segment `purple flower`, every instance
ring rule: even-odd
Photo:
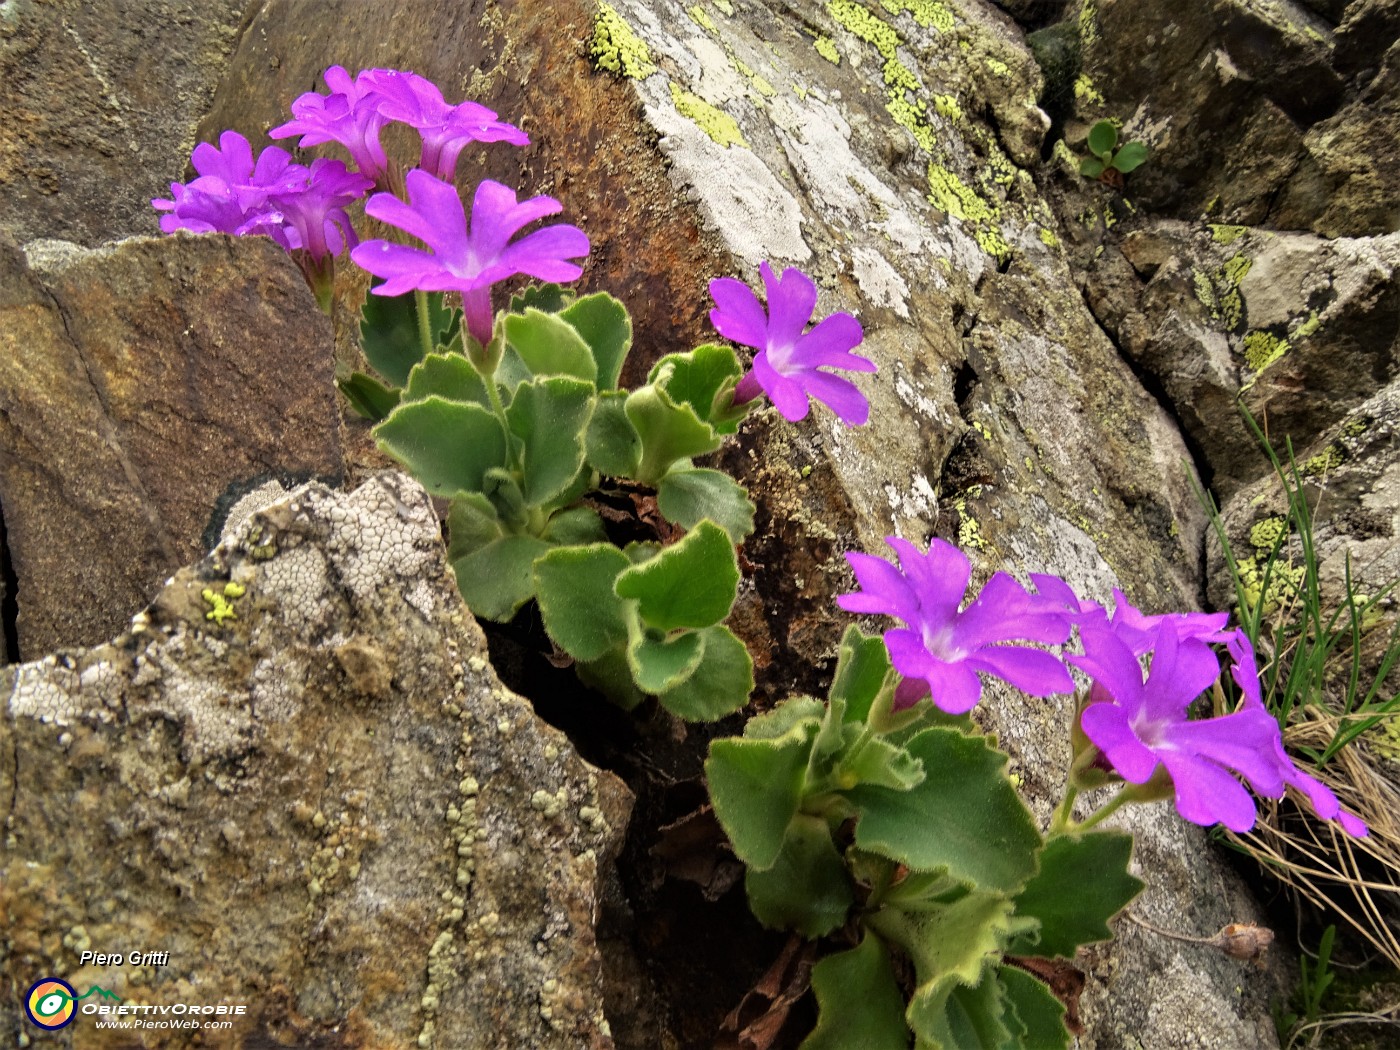
[[[388,193],[375,194],[366,205],[366,214],[402,229],[426,243],[428,251],[380,240],[364,241],[350,253],[354,263],[385,281],[372,290],[378,295],[395,296],[416,289],[461,291],[468,332],[483,345],[490,341],[493,323],[489,286],[522,273],[545,281],[568,282],[580,277],[582,267],[568,260],[588,255],[589,238],[574,226],[561,224],[541,228],[510,244],[518,230],[537,219],[562,211],[560,202],[543,195],[519,203],[514,191],[489,179],[480,182],[473,201],[470,230],[458,192],[450,185],[416,168],[405,177],[409,204]]]
[[[786,420],[797,421],[807,417],[810,396],[824,402],[847,426],[863,424],[868,419],[869,403],[852,382],[821,369],[874,372],[876,364],[850,352],[863,340],[863,330],[854,317],[846,313],[835,313],[804,333],[816,305],[817,291],[813,281],[795,268],[787,268],[780,279],[775,277],[767,262],[759,264],[768,303],[767,314],[750,287],[735,278],[719,278],[710,283],[710,292],[717,305],[710,313],[711,324],[726,338],[756,349],[752,370],[741,379],[735,391],[735,403],[743,404],[765,391]]]
[[[924,695],[932,695],[934,704],[949,714],[964,714],[976,704],[982,692],[978,671],[994,675],[1037,697],[1073,690],[1073,681],[1058,657],[1027,646],[1002,644],[1016,640],[1059,645],[1069,637],[1070,622],[1052,600],[1031,594],[1005,573],[995,573],[972,603],[959,612],[970,577],[970,563],[957,547],[934,538],[926,555],[906,540],[887,536],[887,543],[898,553],[899,568],[882,559],[859,553],[846,553],[862,591],[837,597],[838,606],[850,612],[888,614],[906,623],[883,634],[894,668],[907,679],[896,694],[896,707],[907,707]]]
[[[364,71],[353,81],[343,67],[333,66],[325,70],[324,79],[330,93],[326,96],[313,91],[302,94],[290,105],[294,119],[268,132],[271,138],[280,139],[300,135],[299,147],[303,149],[330,142],[338,143],[346,148],[359,171],[381,186],[387,185],[388,160],[379,140],[380,132],[389,119],[379,109],[381,98],[367,78],[368,74],[391,72],[378,70]]]
[[[1347,834],[1363,838],[1369,833],[1366,824],[1357,817],[1342,809],[1334,794],[1321,782],[1297,769],[1284,749],[1281,733],[1277,731],[1276,720],[1275,727],[1270,754],[1282,782],[1294,787],[1306,796],[1318,817],[1325,820],[1336,820]],[[1253,647],[1243,629],[1230,634],[1225,646],[1233,659],[1231,674],[1244,699],[1243,709],[1267,711],[1263,704],[1259,676]]]
[[[1192,721],[1187,717],[1191,703],[1220,677],[1220,666],[1215,652],[1176,617],[1161,617],[1153,632],[1150,665],[1145,675],[1136,651],[1140,626],[1128,626],[1126,639],[1113,624],[1081,625],[1080,638],[1085,654],[1066,658],[1093,678],[1089,704],[1081,714],[1081,728],[1118,775],[1131,784],[1146,784],[1164,769],[1174,788],[1177,810],[1184,819],[1205,826],[1220,823],[1239,834],[1251,830],[1256,818],[1255,801],[1235,775],[1240,774],[1258,794],[1281,798],[1285,783],[1295,783],[1311,797],[1321,785],[1297,771],[1283,753],[1277,723],[1261,705],[1247,702],[1232,715]],[[1250,677],[1256,694],[1258,689],[1252,654],[1232,649],[1236,656],[1235,677],[1248,696]],[[1352,818],[1342,824],[1352,834],[1360,823]],[[1332,798],[1333,816],[1340,810]]]
[[[286,151],[276,147],[265,148],[255,162],[247,139],[233,130],[221,133],[219,148],[204,142],[193,150],[192,163],[199,177],[187,184],[171,183],[172,199],[152,199],[154,209],[173,213],[161,217],[160,226],[165,233],[185,228],[198,233],[219,232],[240,235],[251,231],[271,209],[267,203],[270,195],[304,185],[309,169],[293,162]]]
[[[418,167],[445,181],[452,181],[459,155],[469,142],[507,142],[521,147],[529,143],[529,137],[518,128],[498,120],[495,112],[472,101],[464,101],[454,106],[446,103],[438,87],[426,79],[413,73],[390,70],[372,70],[361,74],[360,82],[379,94],[378,111],[385,118],[411,125],[419,131],[422,144]]]
[[[329,256],[338,255],[347,246],[354,248],[358,241],[345,207],[365,194],[373,185],[372,180],[361,174],[349,171],[342,161],[318,157],[301,185],[287,187],[269,195],[268,202],[275,210],[267,212],[260,221],[262,229],[289,250],[304,249],[311,263],[315,264]]]

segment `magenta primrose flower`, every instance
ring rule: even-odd
[[[981,695],[980,671],[1000,678],[1034,696],[1073,692],[1073,681],[1059,658],[1040,649],[1004,643],[1020,641],[1059,645],[1068,639],[1072,625],[1054,600],[1030,593],[1004,572],[993,575],[973,602],[960,611],[972,570],[967,558],[956,547],[940,539],[932,540],[927,554],[900,537],[886,537],[899,558],[899,568],[880,558],[860,553],[846,553],[862,591],[837,597],[838,606],[850,612],[892,615],[907,625],[886,631],[884,637],[894,667],[906,680],[896,693],[896,709],[910,706],[927,694],[942,711],[960,715],[974,707]]]
[[[152,199],[155,210],[173,213],[161,217],[160,226],[167,234],[183,228],[199,233],[218,232],[241,235],[260,223],[268,210],[268,197],[275,193],[290,191],[305,185],[309,172],[305,166],[293,163],[289,153],[277,147],[265,148],[255,161],[249,141],[236,131],[226,131],[221,134],[219,147],[203,142],[193,150],[192,163],[199,177],[187,184],[171,183],[171,199]]]
[[[1189,720],[1190,704],[1220,677],[1219,658],[1204,640],[1183,633],[1171,617],[1161,617],[1153,633],[1150,663],[1145,675],[1135,648],[1137,626],[1130,628],[1126,639],[1107,621],[1079,627],[1084,655],[1065,658],[1093,678],[1089,704],[1080,715],[1083,731],[1118,775],[1131,784],[1146,784],[1163,768],[1173,784],[1177,811],[1185,820],[1205,826],[1220,823],[1239,834],[1252,829],[1256,816],[1254,799],[1235,775],[1241,775],[1258,794],[1281,798],[1286,783],[1294,783],[1307,793],[1320,814],[1339,818],[1349,834],[1365,834],[1364,824],[1341,810],[1325,787],[1298,771],[1283,751],[1277,723],[1261,704],[1245,703],[1237,712],[1216,718]],[[1258,692],[1258,677],[1251,648],[1246,659],[1237,634],[1229,645],[1237,660],[1233,673],[1242,690]]]
[[[377,69],[362,73],[359,79],[379,96],[377,105],[379,114],[388,119],[410,125],[419,131],[422,143],[419,168],[449,183],[454,178],[456,164],[461,151],[471,142],[504,142],[521,147],[529,143],[529,137],[518,128],[498,120],[495,112],[473,101],[464,101],[456,105],[446,103],[439,88],[429,80],[410,72]]]
[[[266,231],[287,250],[304,249],[313,263],[338,254],[348,246],[352,248],[359,242],[345,208],[362,197],[373,185],[372,179],[349,170],[341,160],[319,158],[314,160],[302,185],[269,194],[267,203],[276,210],[267,213]]]
[[[714,279],[708,287],[717,307],[710,312],[711,323],[725,338],[757,349],[751,371],[741,379],[735,391],[735,402],[742,404],[765,392],[784,417],[793,422],[807,417],[810,396],[822,401],[848,426],[866,423],[870,404],[853,383],[822,369],[874,372],[877,365],[850,352],[864,339],[860,323],[848,313],[835,313],[804,333],[817,301],[817,288],[810,278],[795,268],[787,268],[780,279],[775,277],[767,261],[759,267],[766,293],[767,312],[747,284],[733,278]]]
[[[381,97],[363,72],[353,80],[342,66],[330,66],[323,75],[330,92],[326,96],[312,91],[303,93],[290,106],[294,119],[270,130],[269,137],[279,139],[300,135],[299,147],[303,149],[331,142],[338,143],[346,148],[359,172],[381,186],[386,185],[388,160],[379,140],[380,132],[389,119],[380,110]]]
[[[377,240],[365,241],[351,251],[352,260],[365,270],[386,280],[372,290],[377,294],[394,297],[412,290],[456,290],[462,294],[465,319],[470,335],[484,345],[490,341],[493,323],[490,295],[491,285],[521,273],[544,281],[569,282],[581,276],[582,268],[570,260],[586,256],[591,248],[587,235],[572,225],[558,224],[542,228],[510,243],[521,228],[538,219],[562,211],[560,202],[543,195],[519,203],[514,190],[491,180],[483,180],[474,192],[470,228],[456,188],[416,168],[405,176],[409,204],[388,193],[375,194],[366,204],[366,214],[402,229],[424,242],[428,250]]]

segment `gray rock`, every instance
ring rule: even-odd
[[[0,224],[18,243],[37,238],[60,238],[91,246],[110,239],[159,230],[149,199],[168,195],[170,181],[181,181],[194,143],[193,129],[207,105],[225,60],[237,41],[248,0],[131,0],[117,6],[73,0],[12,0],[0,6],[0,161]]]
[[[246,518],[200,564],[181,569],[126,632],[107,645],[12,667],[0,675],[0,773],[11,789],[0,793],[0,911],[7,915],[0,957],[0,1036],[21,1039],[20,996],[39,976],[62,976],[81,990],[97,984],[132,1004],[245,1003],[227,1045],[320,1045],[467,1048],[610,1047],[593,932],[598,880],[625,828],[631,796],[615,778],[585,766],[562,735],[537,720],[528,703],[506,691],[489,668],[483,636],[463,606],[445,564],[437,520],[425,492],[403,476],[385,475],[346,495],[309,484]],[[131,1033],[101,1030],[82,1016],[61,1037],[62,1045],[127,1047]],[[168,951],[158,964],[79,965],[81,952]],[[142,1046],[186,1047],[189,1032],[151,1032]]]
[[[329,324],[286,254],[267,238],[181,237],[135,240],[91,250],[55,240],[31,243],[23,253],[0,240],[0,489],[9,553],[17,575],[20,655],[32,659],[56,647],[92,645],[112,635],[172,571],[208,550],[210,519],[219,500],[250,480],[270,476],[339,478],[343,472]]]

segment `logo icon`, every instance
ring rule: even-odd
[[[71,1023],[76,1013],[77,994],[71,985],[59,978],[47,977],[41,979],[31,986],[25,1000],[25,1010],[29,1020],[38,1027],[47,1030],[59,1030]]]

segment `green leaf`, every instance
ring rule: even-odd
[[[336,381],[338,387],[359,415],[377,422],[385,418],[399,402],[401,394],[400,389],[387,387],[376,379],[364,373],[354,372],[347,378]]]
[[[628,660],[636,684],[644,691],[651,694],[660,694],[675,687],[695,672],[703,657],[705,639],[700,633],[692,631],[666,636],[647,631],[635,623],[635,610],[629,626]]]
[[[690,467],[670,470],[661,480],[657,492],[657,505],[667,519],[687,529],[691,529],[707,517],[723,528],[734,544],[741,543],[753,530],[755,508],[742,487],[726,474],[716,470]]]
[[[681,628],[703,628],[719,623],[729,615],[736,597],[739,574],[734,548],[726,532],[712,521],[704,520],[680,540],[649,560],[633,567],[617,578],[616,591],[620,597],[636,600],[642,620],[650,627],[665,631]]]
[[[631,319],[623,304],[609,294],[600,292],[580,298],[561,311],[560,316],[576,329],[591,349],[597,368],[597,387],[599,391],[616,389],[624,361],[632,345],[633,331]]]
[[[906,743],[907,752],[922,763],[926,778],[908,792],[873,786],[854,787],[847,795],[864,812],[854,834],[857,846],[897,861],[918,872],[945,869],[951,877],[983,889],[1016,892],[1034,873],[1041,839],[1032,816],[1005,775],[1006,756],[989,745],[985,738],[968,736],[956,729],[933,728],[922,731]]]
[[[584,545],[606,541],[607,537],[600,517],[597,512],[588,507],[577,507],[554,514],[549,520],[541,534],[541,538],[562,546]]]
[[[675,686],[658,695],[659,702],[673,713],[689,721],[714,721],[743,707],[754,687],[753,665],[751,657],[742,642],[724,625],[714,625],[703,630],[703,657],[694,672]]]
[[[1127,142],[1114,156],[1110,166],[1125,174],[1134,170],[1147,160],[1149,155],[1148,147],[1143,143],[1136,141]]]
[[[746,412],[731,413],[727,411],[732,402],[732,392],[743,371],[732,347],[704,344],[685,354],[673,354],[663,357],[653,368],[648,381],[663,388],[674,403],[690,405],[700,419],[711,424],[722,434],[733,433]]]
[[[423,357],[424,351],[418,328],[416,301],[413,292],[393,297],[377,295],[370,289],[361,308],[361,345],[367,361],[395,386],[405,386],[412,367]],[[451,314],[442,307],[442,293],[429,293],[430,324],[435,323],[434,332],[449,325]]]
[[[713,427],[701,420],[690,405],[676,405],[662,389],[648,384],[630,393],[625,402],[626,414],[640,436],[642,444],[642,455],[633,477],[646,484],[656,484],[677,461],[716,451],[722,443],[722,437]]]
[[[624,646],[629,638],[624,602],[614,594],[613,587],[617,575],[629,566],[628,558],[617,548],[604,542],[589,546],[556,548],[536,560],[533,567],[535,588],[544,625],[550,636],[563,650],[578,660],[589,661],[600,659],[608,650]]]
[[[528,516],[519,480],[514,472],[504,467],[493,467],[483,474],[482,491],[496,510],[507,531],[522,532],[527,530]]]
[[[962,997],[950,1004],[954,990],[974,988],[982,982],[990,967],[1000,961],[1006,933],[1011,921],[1011,903],[1001,893],[973,891],[944,903],[923,905],[918,911],[888,906],[866,917],[866,925],[890,942],[900,946],[914,963],[917,985],[905,1017],[924,1047],[964,1050],[962,1043],[945,1041],[952,1026],[975,1033],[1002,1027],[1002,1043],[1009,1034],[1000,1023],[1001,1007],[995,986],[990,1003],[980,996]],[[962,1014],[970,1014],[976,1020],[963,1024]],[[980,1047],[985,1044],[968,1041],[967,1047]],[[994,1015],[977,1018],[978,1013]]]
[[[556,283],[531,284],[517,294],[511,297],[509,313],[522,314],[529,306],[547,313],[558,313],[573,301],[573,296]]]
[[[1127,872],[1133,845],[1132,835],[1115,832],[1091,832],[1080,835],[1066,835],[1050,838],[1041,854],[1039,872],[1027,883],[1016,899],[1017,915],[1040,920],[1040,936],[1020,936],[1009,949],[1013,955],[1072,958],[1079,945],[1108,940],[1113,936],[1106,923],[1139,893],[1145,884]]]
[[[828,956],[814,966],[811,973],[811,985],[817,999],[818,1017],[816,1027],[800,1046],[800,1050],[908,1050],[911,1034],[904,1020],[905,1004],[894,975],[888,952],[877,936],[868,933],[855,949]]]
[[[814,737],[823,721],[827,706],[814,698],[803,696],[796,696],[784,700],[771,710],[755,715],[746,722],[743,732],[744,738],[760,740],[781,738],[796,726],[810,722]]]
[[[1000,985],[988,975],[974,987],[953,985],[942,1000],[941,1008],[934,1008],[932,999],[925,1003],[915,1000],[909,1011],[920,1050],[926,1047],[930,1050],[1005,1050],[1013,1035],[1006,1022],[1005,1008]]]
[[[577,330],[559,316],[528,307],[523,315],[512,314],[505,318],[504,325],[507,342],[534,376],[563,375],[580,379],[590,384],[596,384],[598,370],[591,350]]]
[[[641,438],[624,410],[628,392],[609,391],[600,395],[586,434],[585,444],[588,463],[602,475],[614,477],[632,477],[640,461],[642,446]]]
[[[752,869],[763,870],[773,865],[780,853],[787,828],[797,813],[805,785],[805,773],[817,723],[813,720],[798,723],[780,737],[766,739],[722,738],[712,741],[704,768],[714,811],[737,856]]]
[[[746,874],[746,888],[751,911],[767,927],[778,929],[794,929],[811,940],[824,936],[843,925],[854,899],[845,864],[831,837],[831,833],[825,819],[799,813],[790,821],[775,863],[761,870],[750,868]]]
[[[1091,152],[1106,162],[1117,145],[1119,136],[1118,129],[1112,121],[1102,120],[1093,125],[1088,134],[1088,147]]]
[[[520,440],[524,498],[527,505],[533,507],[543,506],[566,490],[582,468],[584,459],[584,431],[594,406],[594,391],[592,383],[566,376],[552,376],[520,384],[506,414],[512,434]]]
[[[1100,176],[1106,168],[1106,163],[1101,159],[1094,157],[1086,157],[1081,160],[1079,169],[1080,175],[1091,178],[1096,178]]]
[[[458,353],[429,354],[412,368],[404,393],[404,401],[420,400],[435,394],[447,400],[487,405],[489,399],[483,380],[466,358]]]
[[[575,663],[575,670],[581,682],[606,696],[610,701],[625,710],[631,710],[644,700],[646,695],[635,684],[625,649],[620,648],[610,650],[597,660]]]
[[[550,549],[547,543],[535,537],[526,535],[508,535],[492,542],[470,554],[453,562],[459,588],[468,606],[475,615],[500,622],[508,621],[533,595],[533,564],[536,558]]]
[[[1070,1035],[1063,1023],[1065,1007],[1045,983],[1024,971],[1012,966],[1001,966],[997,972],[997,977],[1002,986],[1006,1002],[1011,1008],[1020,1031],[1017,1046],[1047,1050],[1067,1050],[1070,1044]]]
[[[837,775],[841,784],[848,788],[860,784],[885,787],[904,792],[917,786],[926,778],[922,764],[906,750],[877,735],[856,753],[853,760],[838,762]]]
[[[486,470],[504,463],[506,455],[505,435],[493,414],[479,405],[452,401],[433,395],[420,401],[401,404],[373,430],[379,447],[403,464],[431,494],[450,497],[461,491],[480,490]]]
[[[882,637],[867,635],[854,625],[849,625],[843,635],[838,652],[838,660],[829,694],[832,700],[842,699],[846,704],[845,717],[847,721],[861,722],[865,720],[891,669],[888,653]]]
[[[503,530],[494,505],[486,496],[478,492],[464,492],[453,497],[449,506],[447,521],[449,536],[447,554],[449,562],[455,562],[503,536]]]

